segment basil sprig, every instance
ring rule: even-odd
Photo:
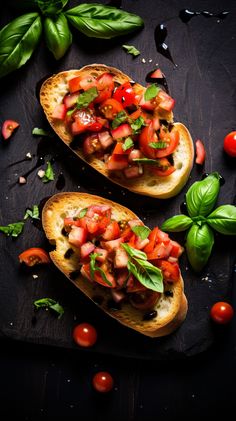
[[[205,178],[206,179],[194,183],[187,192],[186,197],[187,208],[189,215],[177,215],[166,220],[161,227],[162,231],[179,232],[188,230],[186,240],[186,250],[189,262],[196,272],[201,271],[207,263],[211,253],[214,242],[214,230],[225,235],[236,235],[236,207],[232,205],[223,205],[213,210],[217,200],[220,188],[220,176],[216,171]]]
[[[147,257],[145,253],[132,247],[125,243],[120,244],[122,245],[129,257],[127,267],[129,271],[137,278],[139,282],[147,288],[161,293],[164,291],[162,271],[158,268],[150,263],[147,259]]]
[[[60,59],[65,54],[72,42],[72,35],[68,24],[70,24],[89,37],[93,37],[107,39],[127,34],[143,27],[144,23],[142,19],[138,16],[113,7],[96,3],[89,4],[85,3],[71,9],[65,11],[64,9],[69,0],[36,0],[26,2],[33,12],[25,14],[13,20],[0,30],[0,78],[19,68],[29,60],[38,44],[44,27],[44,34],[47,47],[53,54],[56,59]]]

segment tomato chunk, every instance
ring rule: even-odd
[[[135,93],[130,83],[131,82],[125,82],[125,83],[119,86],[115,91],[113,95],[113,98],[118,101],[122,104],[124,108],[125,108],[137,103],[136,102]]]
[[[37,264],[46,264],[50,263],[50,259],[48,254],[44,249],[36,247],[32,248],[30,248],[21,253],[18,258],[19,258],[20,263],[24,262],[27,266],[33,266]]]
[[[5,140],[9,138],[13,133],[18,126],[19,128],[19,123],[13,120],[5,120],[2,127],[2,135]]]
[[[195,160],[196,164],[203,165],[205,160],[206,153],[204,145],[202,141],[198,139],[195,143],[196,145],[196,158]]]
[[[109,98],[101,104],[99,108],[102,113],[105,117],[106,118],[110,120],[114,119],[117,114],[123,110],[123,107],[120,102],[119,102],[112,98]]]

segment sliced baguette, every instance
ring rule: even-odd
[[[60,193],[53,196],[47,201],[43,209],[42,218],[43,228],[50,243],[55,244],[55,250],[49,253],[53,262],[63,274],[90,299],[94,302],[94,297],[98,296],[104,298],[99,307],[112,317],[124,325],[137,331],[147,336],[154,337],[163,336],[169,334],[179,327],[185,318],[187,310],[187,301],[184,292],[184,286],[182,277],[180,276],[179,281],[169,285],[167,289],[173,293],[168,295],[162,294],[156,306],[157,313],[157,317],[148,321],[142,320],[145,312],[136,309],[127,302],[123,303],[121,310],[115,311],[109,308],[107,304],[111,297],[109,288],[103,287],[96,283],[92,283],[87,280],[80,274],[77,255],[74,252],[69,260],[64,257],[66,252],[69,248],[73,248],[69,243],[67,238],[62,233],[65,217],[76,215],[80,209],[93,205],[109,204],[112,208],[112,217],[117,220],[124,220],[139,219],[131,210],[115,202],[97,196],[84,193],[79,193],[70,192],[66,193]],[[74,276],[70,276],[73,272]]]
[[[144,173],[141,177],[134,179],[128,179],[120,172],[107,170],[103,161],[93,156],[88,158],[83,153],[82,148],[73,149],[72,144],[73,138],[63,121],[58,121],[52,118],[52,114],[55,106],[61,103],[65,95],[68,91],[68,80],[74,77],[79,76],[91,75],[98,76],[105,72],[109,72],[113,74],[115,81],[121,84],[127,81],[131,81],[130,77],[126,75],[118,69],[100,64],[92,64],[77,70],[70,70],[62,72],[52,76],[43,83],[40,92],[40,101],[47,118],[51,126],[64,143],[72,149],[76,153],[78,157],[88,163],[95,169],[113,182],[138,194],[164,199],[174,196],[181,190],[187,181],[193,165],[194,151],[192,139],[188,130],[182,123],[175,123],[175,126],[178,130],[180,134],[180,142],[178,148],[173,154],[173,161],[177,171],[166,177],[161,177],[151,174],[148,170],[144,168]],[[173,112],[164,112],[162,117],[168,121],[173,122]],[[136,83],[135,85],[144,90],[145,88]]]

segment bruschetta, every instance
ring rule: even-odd
[[[194,154],[193,143],[188,129],[182,124],[173,122],[173,109],[175,100],[155,83],[144,87],[134,81],[118,69],[101,64],[92,64],[77,70],[68,70],[54,75],[43,83],[40,93],[40,101],[47,118],[51,126],[64,143],[68,146],[83,160],[113,182],[136,193],[162,199],[174,196],[182,189],[188,179],[193,163]]]
[[[157,227],[150,229],[129,209],[108,199],[85,193],[66,192],[54,195],[46,203],[43,209],[42,216],[43,227],[48,239],[56,248],[50,252],[51,260],[65,276],[91,300],[110,316],[127,327],[150,337],[157,337],[167,335],[177,329],[184,320],[187,312],[187,301],[184,291],[184,285],[179,266],[178,259],[183,250],[181,246]]]

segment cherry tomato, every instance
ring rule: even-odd
[[[91,324],[87,323],[81,323],[76,326],[73,330],[73,334],[72,335],[74,340],[76,344],[81,346],[84,347],[90,347],[94,345],[96,343],[97,339],[97,332],[96,330]]]
[[[136,103],[135,94],[135,93],[130,83],[129,82],[125,82],[125,83],[121,85],[116,89],[114,95],[113,93],[113,98],[118,101],[122,104],[124,108],[128,107]]]
[[[160,158],[165,157],[173,153],[179,144],[180,136],[178,131],[174,129],[170,132],[165,133],[160,137],[162,141],[167,143],[167,147],[162,149],[158,149],[155,151],[156,157],[156,158]]]
[[[2,135],[5,140],[9,138],[13,133],[15,129],[19,126],[19,123],[13,120],[5,120],[2,126]]]
[[[224,139],[224,146],[223,146],[225,151],[228,155],[232,157],[236,157],[236,131],[232,131],[234,132],[230,132]]]
[[[229,303],[225,302],[216,302],[212,307],[210,311],[210,315],[213,321],[219,324],[226,324],[230,322],[234,314],[234,312],[233,308]]]
[[[120,102],[112,98],[108,98],[106,101],[102,102],[99,108],[105,117],[106,118],[111,120],[114,119],[117,114],[118,113],[122,111],[123,111],[123,107]]]
[[[23,262],[28,266],[33,266],[37,264],[46,264],[50,263],[50,259],[48,253],[44,250],[42,248],[38,248],[36,247],[34,248],[30,248],[21,253],[18,257],[21,264]]]
[[[112,389],[114,385],[114,381],[110,373],[103,371],[102,371],[95,374],[92,380],[92,383],[95,390],[101,393],[106,393],[112,390]]]
[[[200,140],[196,140],[196,158],[195,160],[196,164],[204,165],[202,164],[204,163],[206,154],[204,145],[202,141]]]

